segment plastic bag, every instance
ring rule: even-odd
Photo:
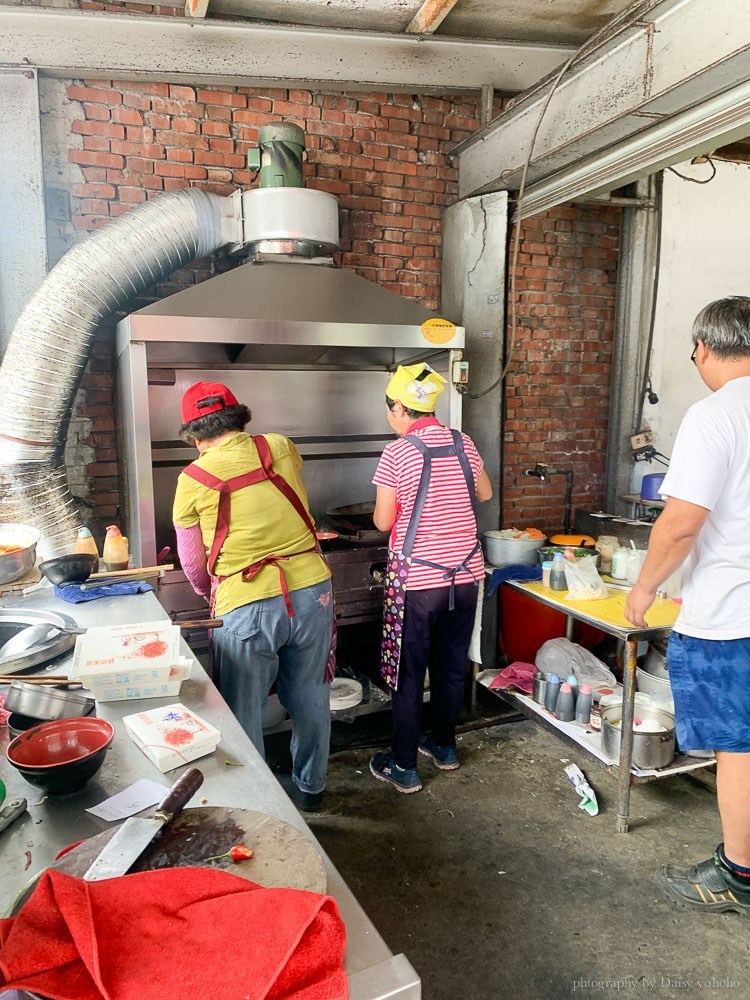
[[[572,672],[575,676],[579,684],[589,684],[593,690],[602,687],[615,687],[616,683],[615,677],[608,667],[589,651],[565,638],[557,638],[546,641],[539,650],[536,657],[536,666],[539,671],[547,674],[556,673],[563,678]]]
[[[566,559],[564,563],[566,582],[568,589],[567,598],[571,600],[589,600],[604,599],[609,596],[607,588],[601,579],[597,570],[595,557],[585,556],[574,561]]]

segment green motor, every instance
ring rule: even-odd
[[[302,162],[305,145],[304,131],[296,124],[279,122],[260,127],[258,137],[258,146],[248,150],[248,168],[259,175],[259,187],[303,187]]]

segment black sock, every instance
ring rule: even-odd
[[[719,848],[719,856],[723,863],[729,868],[733,875],[746,881],[749,889],[750,889],[750,868],[741,866],[730,860],[726,855],[723,844]]]

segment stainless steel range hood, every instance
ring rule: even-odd
[[[327,259],[324,263],[304,262],[298,259],[289,261],[254,261],[139,310],[128,317],[129,337],[133,341],[190,342],[248,346],[230,358],[232,362],[260,361],[262,353],[248,348],[266,345],[317,345],[324,347],[376,346],[381,348],[430,347],[423,331],[423,323],[440,317],[420,305],[384,289],[348,270],[333,266]],[[440,349],[463,346],[463,329],[446,330],[438,340]]]

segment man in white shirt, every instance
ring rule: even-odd
[[[737,296],[710,303],[694,322],[692,360],[712,395],[691,406],[680,427],[662,492],[668,503],[652,529],[647,558],[627,601],[624,615],[641,628],[659,586],[683,564],[683,605],[668,646],[668,665],[675,704],[677,740],[681,750],[710,749],[716,752],[718,802],[724,838],[711,858],[685,871],[667,864],[658,875],[667,896],[684,906],[715,912],[733,910],[750,914],[750,298]]]

